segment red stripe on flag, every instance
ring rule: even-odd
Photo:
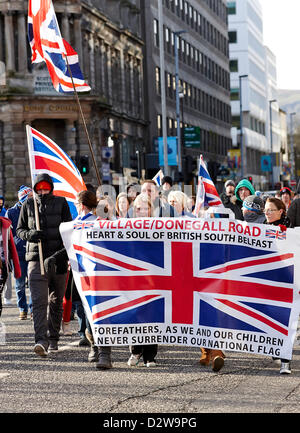
[[[155,298],[159,297],[161,295],[148,295],[143,297],[142,297],[114,307],[105,310],[97,313],[93,314],[93,320],[95,320],[105,316],[109,314],[117,312],[121,310],[123,311],[126,307],[127,308],[134,306],[143,302],[146,302]]]
[[[75,175],[65,168],[59,163],[55,161],[49,159],[45,160],[45,158],[41,156],[35,155],[34,154],[35,162],[35,168],[38,170],[48,170],[63,177],[67,183],[71,185],[77,192],[79,192],[86,189],[86,188]]]
[[[125,263],[102,254],[91,251],[83,247],[76,245],[74,245],[74,249],[85,253],[95,258],[106,261],[108,263],[117,265],[129,270],[136,271],[145,271],[147,270],[136,266]]]
[[[220,302],[236,310],[262,322],[266,324],[276,330],[285,335],[288,335],[288,330],[276,324],[264,317],[246,308],[236,304],[228,300],[226,300],[216,299]]]
[[[289,259],[294,257],[294,255],[289,253],[286,254],[281,255],[271,258],[266,258],[248,261],[249,262],[243,262],[226,266],[222,268],[214,270],[208,271],[207,273],[219,274],[233,270],[239,269],[245,267],[246,263],[248,269],[249,266],[263,265],[264,264],[272,263]],[[245,272],[247,269],[245,268]]]
[[[70,161],[69,160],[64,154],[58,146],[49,140],[49,138],[35,130],[31,128],[32,134],[33,136],[37,136],[39,139],[43,141],[56,153],[69,165],[70,169],[74,170],[74,168]]]

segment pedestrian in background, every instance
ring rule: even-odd
[[[28,197],[32,197],[32,189],[28,186],[23,185],[19,187],[18,196],[18,200],[13,207],[9,208],[6,213],[6,217],[12,221],[12,232],[17,250],[18,255],[21,269],[21,277],[15,280],[15,287],[17,299],[17,305],[19,309],[19,320],[27,320],[28,309],[32,315],[32,303],[30,295],[29,298],[29,303],[27,303],[26,290],[26,284],[28,263],[25,259],[26,247],[26,241],[22,240],[16,235],[16,231],[19,217],[22,205],[26,201]]]
[[[0,217],[0,318],[2,313],[2,293],[8,276],[11,271],[10,261],[12,262],[14,271],[14,278],[20,278],[21,274],[21,270],[17,250],[14,242],[13,235],[11,229],[11,222],[8,218]]]

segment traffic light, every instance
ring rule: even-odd
[[[251,184],[253,183],[253,179],[252,176],[248,176],[248,179]]]
[[[79,159],[79,167],[78,167],[81,174],[86,175],[88,174],[90,169],[89,164],[89,156],[85,155],[81,155]]]

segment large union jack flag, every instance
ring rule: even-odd
[[[69,92],[74,90],[73,83],[77,91],[91,91],[90,87],[85,83],[82,74],[79,64],[78,55],[74,49],[62,38],[56,17],[53,5],[51,0],[29,0],[28,5],[28,36],[32,52],[32,63],[39,63],[45,61],[55,90],[59,92]],[[72,79],[68,69],[66,58],[67,58],[71,72]]]
[[[35,177],[42,172],[50,175],[52,179],[54,186],[53,194],[59,196],[65,197],[69,205],[72,217],[75,218],[77,215],[77,211],[75,206],[76,194],[82,190],[86,190],[86,186],[78,169],[72,160],[57,144],[44,134],[27,125],[27,132],[29,155],[32,180],[33,185]]]
[[[193,213],[198,217],[200,210],[206,206],[214,207],[223,206],[220,198],[216,188],[210,176],[205,163],[201,154],[200,159],[198,177],[197,195],[196,198],[195,208]]]
[[[163,323],[198,325],[219,328],[253,331],[264,333],[276,333],[281,336],[288,335],[289,320],[293,301],[293,285],[294,279],[293,254],[259,250],[249,247],[230,244],[224,244],[145,241],[92,241],[73,243],[81,291],[86,297],[94,324]]]

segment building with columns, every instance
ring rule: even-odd
[[[139,9],[136,1],[110,0],[52,0],[62,35],[78,53],[81,67],[85,80],[91,87],[91,92],[78,95],[93,148],[100,175],[104,174],[103,179],[110,183],[118,175],[126,174],[137,151],[143,153],[146,123],[144,119],[143,96],[143,42],[141,38]],[[75,160],[81,155],[89,155],[88,141],[82,122],[74,94],[60,94],[54,90],[45,64],[31,64],[31,52],[27,37],[27,16],[28,0],[0,0],[0,193],[4,195],[8,201],[13,201],[20,184],[31,184],[26,133],[26,125],[28,124],[50,137]],[[91,172],[83,179],[97,186],[97,178],[90,159]],[[112,159],[104,157],[102,150],[108,146],[111,148]],[[116,174],[111,180],[111,172]]]

